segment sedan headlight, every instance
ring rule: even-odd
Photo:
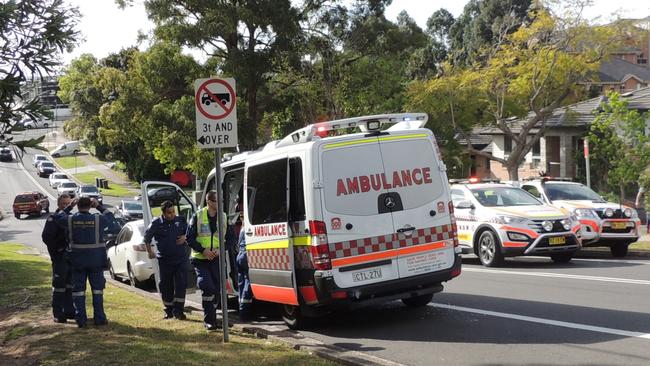
[[[578,219],[583,218],[595,218],[597,217],[593,210],[585,208],[578,208],[573,211],[575,217],[576,215]]]
[[[545,231],[549,232],[553,230],[553,222],[547,220],[542,223],[542,227]]]
[[[609,218],[613,217],[614,215],[614,210],[612,208],[608,208],[604,210],[604,215]]]
[[[561,219],[561,223],[564,229],[568,231],[569,230],[571,229],[571,224],[570,220],[566,219],[562,220]]]

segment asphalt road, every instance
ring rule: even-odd
[[[445,285],[445,291],[436,295],[433,302],[426,307],[415,309],[405,307],[398,301],[350,312],[339,312],[315,321],[311,329],[302,333],[325,342],[368,353],[381,358],[413,365],[650,365],[650,259],[577,258],[568,264],[556,264],[545,258],[520,258],[508,260],[503,268],[489,269],[481,266],[476,258],[467,255],[464,259],[462,275]],[[16,193],[27,190],[39,189],[38,182],[47,188],[47,181],[21,169],[20,164],[1,162],[0,207],[6,215],[0,223],[0,241],[14,241],[45,250],[39,238],[45,218],[15,219],[11,213],[11,204]],[[272,317],[264,323],[281,324],[279,320]]]

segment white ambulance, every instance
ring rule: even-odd
[[[238,154],[223,161],[224,207],[231,225],[242,215],[254,299],[282,304],[283,319],[290,327],[299,328],[305,317],[322,315],[338,305],[351,307],[399,299],[409,306],[423,306],[431,301],[433,294],[443,290],[442,283],[460,275],[461,262],[445,166],[442,162],[432,131],[423,128],[428,116],[422,113],[406,113],[369,116],[318,123],[299,129],[281,140],[268,143],[260,150]],[[215,188],[215,171],[209,175],[203,194],[202,205],[207,191]],[[381,125],[393,125],[383,131]],[[230,288],[236,283],[231,277]]]

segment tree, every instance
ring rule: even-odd
[[[630,184],[640,182],[642,174],[650,164],[650,135],[646,135],[646,124],[650,117],[650,113],[643,113],[629,108],[627,101],[620,99],[619,93],[611,93],[601,106],[601,110],[592,124],[587,136],[590,146],[590,156],[591,164],[594,168],[594,175],[601,184],[607,184],[609,188],[617,189],[620,193],[620,197],[625,197],[625,187]]]
[[[75,29],[79,15],[77,9],[63,5],[63,0],[12,0],[0,2],[0,29],[3,37],[0,43],[0,141],[13,142],[10,133],[17,128],[15,123],[24,116],[35,119],[45,116],[46,112],[37,97],[31,100],[22,100],[21,86],[31,78],[39,78],[52,72],[59,63],[56,56],[65,50],[70,51],[75,43],[79,33]],[[19,148],[36,147],[42,139],[14,142]]]

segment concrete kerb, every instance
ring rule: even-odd
[[[286,330],[285,328],[272,325],[241,323],[236,315],[229,313],[229,319],[233,321],[231,329],[241,333],[251,334],[260,339],[267,339],[282,343],[293,349],[307,352],[311,354],[349,366],[368,366],[372,365],[389,366],[401,366],[402,364],[380,358],[357,351],[348,350],[344,348],[332,345],[328,345],[318,340],[312,338],[306,337],[298,332]],[[107,278],[107,281],[118,287],[123,289],[145,297],[160,301],[159,293],[153,293],[134,287],[113,279]],[[186,307],[193,311],[203,311],[200,303],[185,299]]]

